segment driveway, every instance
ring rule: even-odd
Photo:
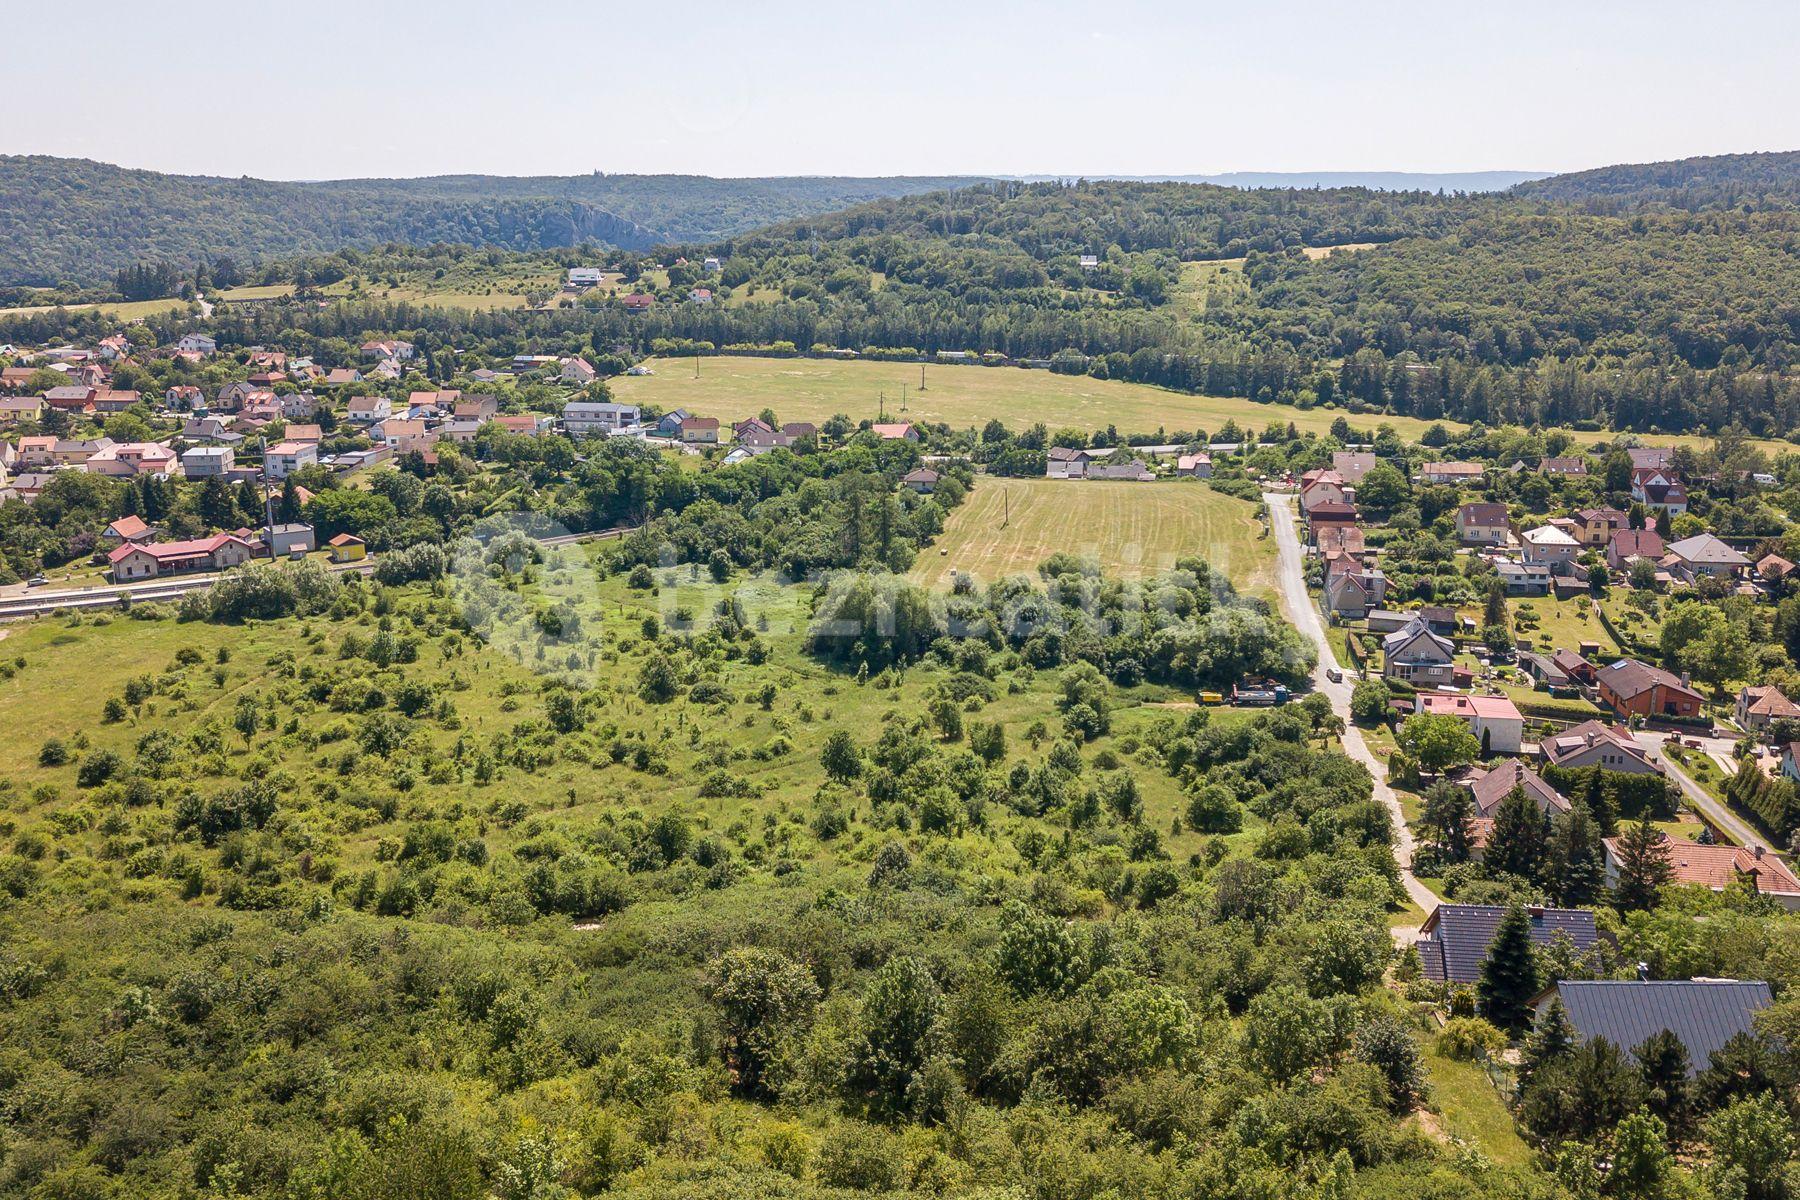
[[[1350,721],[1350,698],[1353,685],[1347,675],[1343,683],[1332,682],[1324,672],[1337,663],[1326,636],[1323,621],[1306,588],[1303,558],[1296,531],[1290,494],[1268,493],[1263,498],[1269,507],[1278,554],[1278,580],[1283,610],[1292,624],[1316,646],[1320,659],[1314,675],[1314,687],[1330,700],[1333,711],[1344,720],[1343,750],[1366,767],[1374,780],[1374,794],[1388,810],[1396,832],[1395,856],[1399,864],[1402,882],[1410,899],[1429,914],[1442,901],[1410,872],[1415,844],[1398,797],[1386,782],[1386,763],[1370,750],[1360,730]]]

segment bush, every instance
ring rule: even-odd
[[[1436,1038],[1436,1049],[1442,1056],[1458,1061],[1472,1061],[1480,1055],[1493,1055],[1504,1051],[1508,1044],[1507,1036],[1494,1025],[1478,1017],[1454,1017],[1447,1022]]]

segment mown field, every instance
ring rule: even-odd
[[[983,583],[1015,574],[1033,574],[1038,564],[1058,551],[1095,556],[1107,573],[1135,579],[1168,569],[1179,557],[1196,555],[1224,568],[1239,590],[1272,596],[1275,589],[1275,548],[1256,516],[1256,504],[1223,495],[1194,480],[1147,483],[982,477],[963,504],[953,511],[937,544],[920,555],[911,575],[932,587],[948,589],[956,572],[970,573]]]

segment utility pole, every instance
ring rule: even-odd
[[[694,357],[694,367],[695,369],[694,376],[697,380],[700,376],[700,354],[697,348]]]
[[[925,362],[920,362],[920,382],[917,389],[921,392],[926,390],[926,380],[925,378],[926,366]]]
[[[900,411],[903,412],[907,411],[906,396],[906,385],[903,383],[900,388],[901,392],[901,398]]]
[[[1010,489],[1003,489],[1003,524],[1002,528],[1006,528],[1010,522]]]
[[[883,420],[885,416],[885,392],[878,393],[878,421]]]

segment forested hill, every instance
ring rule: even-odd
[[[718,179],[693,176],[601,175],[566,177],[451,176],[416,179],[371,179],[297,183],[160,174],[83,160],[36,156],[0,156],[0,284],[55,285],[109,280],[120,268],[154,260],[190,265],[203,257],[230,256],[240,263],[389,242],[456,242],[529,251],[591,241],[640,250],[663,241],[715,239],[807,214],[835,210],[876,198],[950,188],[969,181],[947,177]]]
[[[1525,182],[1512,189],[1513,194],[1528,198],[1578,203],[1590,208],[1613,210],[1652,204],[1687,210],[1718,209],[1739,207],[1794,208],[1800,201],[1800,151],[1709,156],[1654,163],[1616,165]]]

